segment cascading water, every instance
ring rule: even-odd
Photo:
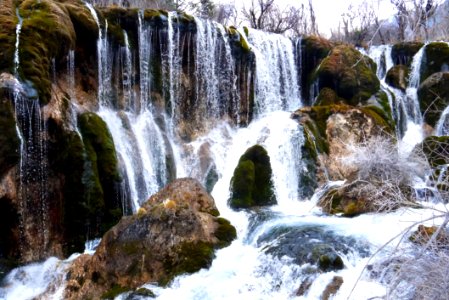
[[[293,42],[289,39],[279,35],[272,34],[268,34],[255,30],[249,30],[249,36],[248,40],[251,44],[256,55],[256,109],[259,114],[262,114],[277,110],[291,110],[296,109],[301,106],[300,95],[300,89],[298,84],[297,71],[295,64],[293,46]]]
[[[14,58],[14,74],[16,78],[13,95],[14,103],[17,134],[20,140],[20,167],[19,172],[20,182],[18,207],[20,222],[19,226],[20,230],[21,248],[21,257],[25,259],[39,258],[35,253],[45,254],[49,244],[48,230],[50,222],[48,214],[47,199],[47,156],[46,137],[47,131],[42,117],[42,113],[36,91],[28,83],[24,84],[18,82],[20,66],[19,46],[20,48],[20,37],[23,21],[17,8],[16,13],[18,18],[18,22],[16,28],[16,38]],[[39,249],[32,249],[30,246],[33,241],[40,241],[36,244]],[[26,233],[34,232],[33,237]]]
[[[385,287],[367,275],[362,277],[354,291],[352,289],[365,265],[369,263],[368,256],[407,226],[418,215],[428,213],[412,211],[405,215],[403,210],[386,215],[368,214],[353,218],[326,217],[316,205],[318,196],[301,200],[301,175],[308,172],[302,161],[303,131],[296,121],[291,119],[289,111],[301,107],[299,74],[293,53],[294,44],[284,37],[250,30],[248,39],[256,56],[255,97],[256,115],[247,127],[241,129],[225,117],[238,115],[240,96],[236,91],[236,71],[230,45],[223,26],[196,18],[196,35],[182,36],[175,22],[176,13],[168,13],[166,30],[156,30],[144,21],[143,13],[139,11],[138,43],[139,62],[133,62],[132,51],[125,32],[125,44],[121,49],[121,87],[126,101],[122,107],[109,101],[107,73],[112,75],[113,63],[108,46],[107,34],[102,32],[94,8],[87,4],[99,27],[98,58],[99,114],[108,125],[127,179],[135,210],[153,193],[167,183],[169,175],[168,158],[176,165],[176,176],[191,175],[204,182],[211,169],[215,170],[217,180],[212,192],[221,215],[231,221],[238,231],[238,239],[229,246],[216,252],[216,258],[210,268],[191,275],[178,276],[168,288],[147,285],[159,299],[286,299],[299,297],[301,282],[310,282],[310,289],[302,298],[318,299],[327,285],[336,276],[343,276],[343,283],[335,299],[363,299],[385,295]],[[230,182],[240,156],[255,143],[264,146],[269,154],[273,171],[273,182],[278,205],[255,212],[230,210],[228,203]],[[10,288],[0,289],[0,298],[34,298],[51,289],[50,283],[63,285],[65,268],[72,258],[61,263],[51,258],[39,268],[33,265],[12,272],[6,280]],[[187,74],[194,78],[195,104],[200,110],[199,122],[207,122],[208,118],[215,119],[206,130],[196,132],[189,143],[180,140],[175,128],[188,118],[180,113],[179,102],[184,92]],[[328,272],[312,271],[314,267],[307,259],[312,247],[331,245],[344,262],[345,268]],[[156,72],[152,68],[152,59],[156,59],[154,42],[156,37],[166,42],[158,45],[163,67],[161,73],[164,100],[168,109],[167,114],[154,105],[151,86]],[[19,294],[24,286],[33,287],[31,283],[21,278],[20,274],[28,274],[43,280],[34,282],[39,288]],[[134,93],[132,80],[139,71],[140,91]],[[62,298],[62,285],[52,293],[55,299]],[[324,193],[326,187],[315,194]],[[229,107],[220,107],[225,102]],[[297,258],[306,253],[305,258]]]

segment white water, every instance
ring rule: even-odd
[[[23,20],[19,13],[19,9],[17,7],[16,12],[16,13],[18,20],[18,22],[16,28],[16,40],[15,44],[14,61],[14,72],[13,72],[17,79],[18,75],[18,70],[20,63],[19,51],[20,39],[20,35],[23,22]]]
[[[280,110],[293,110],[298,108],[302,105],[300,95],[300,88],[298,84],[297,71],[295,64],[293,44],[291,40],[280,35],[270,34],[255,30],[250,29],[249,34],[248,41],[256,55],[256,110],[259,115],[273,111]]]

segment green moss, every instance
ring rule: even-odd
[[[245,52],[249,52],[252,50],[251,49],[245,37],[238,29],[233,26],[231,26],[227,28],[227,32],[231,39],[237,46]],[[245,30],[248,31],[248,30],[249,29]]]
[[[376,64],[368,57],[363,55],[352,47],[345,45],[341,45],[332,49],[331,53],[322,62],[315,72],[313,77],[313,81],[317,80],[321,89],[327,87],[335,91],[339,97],[344,98],[348,104],[355,106],[359,104],[363,104],[374,94],[380,89],[380,83],[375,73],[376,69]]]
[[[116,284],[108,291],[104,293],[101,297],[101,299],[113,299],[120,294],[121,294],[130,290],[130,288],[124,287]]]
[[[391,55],[391,56],[395,65],[403,65],[410,66],[414,56],[420,49],[424,44],[420,42],[403,42],[395,44],[392,48]]]
[[[449,47],[447,43],[443,42],[433,42],[425,46],[423,60],[421,64],[420,73],[420,81],[423,82],[427,78],[434,73],[445,71],[449,70]]]
[[[315,103],[314,102],[314,106],[323,106],[328,105],[339,104],[344,102],[344,99],[339,98],[335,91],[329,88],[324,88],[322,89],[321,89]]]
[[[247,150],[242,156],[234,172],[234,176],[231,180],[232,195],[230,201],[231,208],[248,208],[254,206],[272,205],[276,203],[273,191],[273,186],[271,181],[272,171],[269,157],[267,152],[261,145],[255,145]]]
[[[164,268],[166,272],[166,277],[161,279],[158,283],[163,286],[167,285],[175,276],[186,273],[193,273],[198,271],[203,268],[209,268],[214,257],[214,248],[212,244],[200,241],[196,242],[185,242],[181,244],[176,251],[176,257],[170,257],[165,260],[164,264]]]
[[[219,245],[219,247],[225,247],[229,245],[237,236],[237,233],[235,227],[231,225],[231,223],[227,220],[223,218],[217,218],[217,220],[216,220],[219,225],[215,232],[215,236],[220,240]]]
[[[32,82],[39,95],[40,102],[46,104],[51,99],[51,71],[53,58],[59,59],[66,55],[69,49],[73,49],[75,44],[75,32],[67,11],[63,5],[47,0],[26,0],[21,3],[19,12],[23,19],[23,23],[20,38],[20,46],[19,50],[20,62],[19,72],[23,81],[28,80]]]
[[[144,20],[149,21],[155,19],[164,19],[168,17],[168,12],[164,10],[146,9],[144,12]]]
[[[240,162],[234,172],[234,175],[232,179],[232,199],[230,203],[231,207],[236,208],[248,208],[255,205],[253,198],[253,192],[255,181],[255,167],[253,162],[249,160]]]
[[[19,163],[20,157],[20,141],[17,135],[16,124],[14,113],[14,109],[12,104],[10,100],[6,97],[2,97],[1,92],[0,94],[0,162],[0,178],[2,178],[5,172],[15,165]]]
[[[377,126],[378,126],[387,133],[393,134],[395,132],[395,128],[394,121],[391,116],[391,114],[386,113],[383,109],[378,107],[379,106],[367,106],[359,108],[363,113],[372,119]]]
[[[449,73],[446,72],[442,73],[437,73],[433,74],[424,81],[420,86],[418,90],[418,97],[421,111],[423,115],[424,121],[431,126],[435,127],[438,122],[442,113],[449,103]]]
[[[0,72],[5,71],[12,73],[13,67],[13,59],[14,55],[15,47],[16,36],[15,31],[17,20],[15,13],[13,2],[12,0],[3,0],[0,6],[0,46]]]
[[[110,133],[105,122],[100,117],[93,113],[85,113],[79,116],[78,121],[79,127],[82,135],[87,157],[85,168],[85,173],[83,177],[83,181],[89,192],[87,197],[89,206],[94,211],[105,215],[103,220],[96,232],[104,232],[117,222],[120,217],[117,212],[121,209],[121,204],[117,197],[117,191],[121,178],[118,169],[118,162],[114,144]]]

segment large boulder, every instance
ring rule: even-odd
[[[300,73],[300,83],[302,87],[306,87],[310,86],[313,82],[313,72],[323,59],[328,56],[333,46],[333,44],[328,40],[321,37],[313,36],[306,36],[301,39],[299,47],[300,52],[296,55],[299,59],[298,63],[301,67],[299,71]],[[301,88],[302,98],[307,102],[312,101],[309,88]]]
[[[12,68],[14,53],[15,48],[14,45],[16,38],[16,17],[13,0],[5,0],[0,7],[0,45],[2,45],[0,48],[0,72],[5,71],[11,72]]]
[[[439,72],[433,74],[424,81],[420,86],[418,90],[418,97],[422,114],[426,123],[433,127],[436,125],[442,113],[449,103],[449,72]]]
[[[314,76],[318,83],[320,89],[327,87],[333,89],[339,97],[346,99],[347,103],[351,105],[365,104],[367,100],[378,91],[380,87],[380,83],[376,75],[376,64],[368,57],[362,54],[353,47],[346,45],[341,45],[332,49],[328,57],[324,59],[316,70]]]
[[[255,145],[247,150],[241,157],[235,170],[231,182],[231,196],[229,200],[230,207],[237,209],[242,208],[249,208],[255,206],[263,206],[276,204],[273,185],[271,180],[272,174],[270,159],[266,150],[261,145]]]
[[[228,221],[218,216],[218,212],[213,199],[205,190],[197,180],[186,178],[176,180],[154,195],[139,209],[138,213],[132,216],[123,217],[121,221],[104,235],[101,242],[93,256],[84,255],[78,258],[68,272],[65,299],[98,299],[102,297],[113,297],[115,292],[123,292],[127,290],[134,289],[145,283],[154,282],[165,285],[176,275],[195,272],[203,268],[209,267],[214,256],[214,250],[228,245],[236,236],[236,230]]]
[[[425,46],[424,52],[423,59],[421,63],[420,74],[420,81],[422,82],[434,73],[439,72],[445,72],[449,71],[449,45],[444,42],[433,42]]]
[[[414,56],[420,49],[424,44],[420,42],[403,42],[395,44],[394,44],[392,48],[391,55],[393,62],[396,65],[403,65],[410,66]]]

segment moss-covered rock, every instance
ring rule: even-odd
[[[439,72],[432,75],[425,80],[420,86],[418,90],[418,97],[421,111],[423,115],[424,121],[431,126],[435,127],[442,113],[449,103],[449,72]]]
[[[93,257],[80,256],[69,271],[65,299],[75,299],[98,298],[106,293],[111,293],[119,288],[120,292],[138,287],[147,282],[157,282],[161,285],[167,285],[177,274],[192,273],[211,265],[215,249],[229,245],[236,235],[235,229],[227,220],[217,217],[218,212],[213,199],[205,190],[197,180],[187,178],[176,180],[154,195],[143,205],[138,214],[127,217],[123,217],[121,221],[104,235]]]
[[[301,86],[304,87],[309,87],[313,82],[313,72],[323,59],[328,56],[333,46],[331,42],[321,37],[313,36],[302,37],[300,46],[301,48],[301,57],[298,58],[301,60]],[[306,104],[311,104],[311,100],[312,101],[309,88],[302,88],[301,91],[303,99],[306,99]]]
[[[395,44],[394,44],[392,48],[391,55],[393,61],[395,65],[403,65],[410,66],[414,56],[420,49],[424,44],[420,42],[403,42]]]
[[[317,106],[324,106],[336,104],[340,104],[345,102],[345,100],[339,97],[335,91],[329,88],[325,87],[326,88],[321,89],[318,95],[314,104],[312,105]]]
[[[89,112],[79,116],[78,122],[86,153],[86,157],[85,168],[83,178],[87,191],[86,200],[90,209],[92,214],[99,214],[98,219],[103,221],[99,224],[95,222],[90,229],[96,236],[104,232],[118,221],[122,215],[121,207],[122,207],[121,201],[117,198],[119,185],[121,178],[119,171],[117,157],[112,137],[105,122],[97,115]]]
[[[20,141],[17,135],[16,124],[14,109],[12,103],[9,98],[4,95],[2,97],[1,86],[0,82],[0,151],[0,179],[2,178],[5,172],[15,165],[17,165],[20,159]]]
[[[241,208],[249,208],[255,206],[262,206],[275,204],[276,201],[273,190],[273,185],[271,180],[272,174],[270,159],[266,150],[261,145],[255,145],[247,150],[241,157],[231,180],[231,198],[228,200],[231,207],[236,209]]]
[[[331,53],[322,62],[316,70],[314,76],[318,82],[320,89],[327,87],[335,91],[339,97],[346,99],[348,104],[353,105],[363,104],[374,94],[379,90],[380,83],[376,75],[376,64],[368,57],[363,55],[353,47],[346,45],[341,45],[332,49]]]
[[[445,72],[449,71],[449,45],[444,42],[432,42],[425,46],[423,58],[421,65],[420,72],[420,82],[422,82],[434,73],[441,72]]]
[[[408,85],[409,69],[407,66],[403,65],[396,65],[389,70],[388,71],[385,79],[386,83],[395,88],[405,91]]]
[[[52,59],[59,59],[67,54],[69,49],[73,49],[75,45],[75,31],[68,12],[65,7],[57,2],[46,0],[25,0],[20,3],[19,10],[20,15],[23,19],[23,23],[20,38],[20,44],[19,53],[20,61],[19,72],[22,80],[28,81],[32,82],[39,95],[40,103],[48,103],[50,99],[51,89],[51,79]]]
[[[16,28],[17,19],[13,2],[13,0],[3,0],[0,6],[0,46],[0,72],[6,71],[12,73],[13,69],[13,60],[15,48],[16,34],[15,30]]]

